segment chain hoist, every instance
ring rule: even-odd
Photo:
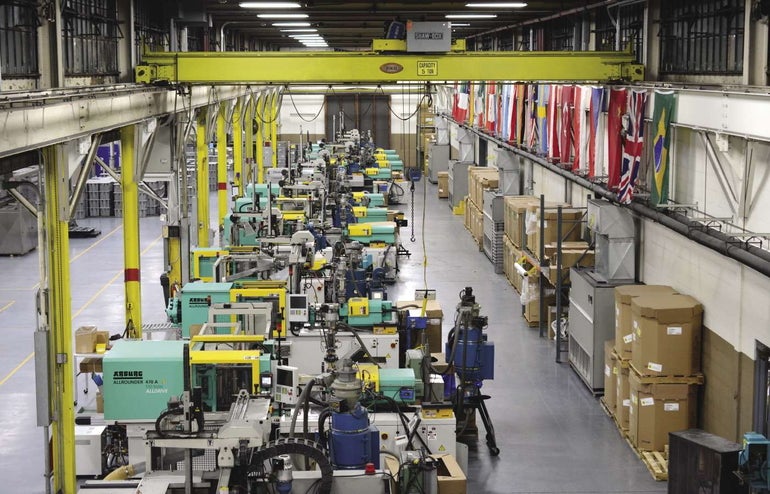
[[[415,235],[415,217],[414,212],[415,214],[414,208],[415,209],[414,203],[415,189],[415,181],[413,177],[410,177],[410,204],[411,218],[410,222],[411,226],[411,235],[410,240],[413,244],[416,240]]]

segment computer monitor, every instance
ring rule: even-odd
[[[299,383],[298,368],[293,366],[277,365],[274,386],[274,398],[276,402],[282,403],[288,405],[296,405],[298,397],[297,387]]]

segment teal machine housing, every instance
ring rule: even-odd
[[[359,234],[359,230],[355,228],[348,228],[348,236],[351,241],[357,241],[365,245],[367,245],[373,242],[380,242],[392,245],[396,243],[397,226],[395,222],[372,222],[367,224],[371,225],[371,235],[367,235]]]
[[[211,305],[219,303],[226,303],[230,302],[230,293],[233,283],[218,283],[195,281],[184,285],[179,296],[181,307],[182,338],[190,338],[190,326],[202,324],[208,321],[208,313]],[[227,322],[226,318],[222,318],[214,322]],[[228,332],[226,328],[218,328],[217,331]]]
[[[103,359],[103,375],[104,419],[109,420],[135,420],[154,421],[166,407],[170,397],[181,395],[184,389],[183,368],[183,349],[185,342],[178,340],[117,340]]]
[[[348,325],[356,327],[369,327],[382,324],[397,324],[398,321],[396,313],[393,309],[392,305],[392,301],[372,299],[368,301],[369,309],[367,315],[350,315],[349,306],[347,302],[340,307],[340,316],[346,318]]]

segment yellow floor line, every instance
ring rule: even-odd
[[[72,316],[73,319],[79,315],[105,291],[110,286],[125,272],[121,270],[109,281]],[[33,358],[35,352],[32,352],[18,365],[0,381],[0,387],[6,382],[28,362]],[[143,255],[153,247],[163,236],[159,236],[151,242],[141,253]],[[114,232],[114,230],[110,234]]]

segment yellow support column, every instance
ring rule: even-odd
[[[274,169],[277,165],[277,156],[278,126],[278,119],[279,103],[280,89],[275,89],[271,102],[270,113],[269,117],[270,121],[271,142],[272,154],[272,163],[271,165]]]
[[[242,119],[243,125],[245,132],[245,160],[247,164],[246,171],[243,179],[243,183],[247,184],[253,181],[255,179],[251,175],[251,170],[254,160],[254,135],[253,128],[255,101],[253,97],[248,96],[246,106],[245,104]],[[244,194],[245,190],[240,192]]]
[[[69,229],[68,202],[69,180],[67,162],[57,145],[44,149],[45,203],[45,253],[48,273],[47,282],[48,301],[47,308],[50,333],[49,343],[50,365],[50,392],[49,401],[51,406],[52,464],[55,492],[74,493],[76,489],[74,415],[74,375],[72,349],[72,329],[71,288],[69,254]]]
[[[257,172],[256,183],[264,183],[264,152],[265,130],[265,124],[264,111],[267,99],[267,95],[261,94],[257,100],[256,117],[257,130],[255,139],[256,141],[256,162]]]
[[[196,131],[196,145],[197,157],[196,178],[197,200],[197,247],[209,247],[209,227],[210,223],[209,216],[209,165],[207,131],[207,115],[205,110],[201,110],[198,115]]]
[[[218,207],[217,222],[219,231],[223,230],[223,219],[228,212],[227,183],[227,147],[226,120],[227,104],[223,102],[219,104],[219,110],[217,114],[216,125],[217,153],[217,191]]]
[[[243,111],[244,107],[241,98],[237,98],[235,106],[232,115],[233,152],[234,172],[234,186],[237,188],[238,196],[242,196],[244,192],[242,189],[243,167]]]
[[[129,329],[129,336],[141,339],[142,335],[140,270],[139,202],[138,183],[136,177],[136,133],[134,124],[122,128],[120,132],[121,142],[121,176],[124,240],[124,269],[126,324]]]

